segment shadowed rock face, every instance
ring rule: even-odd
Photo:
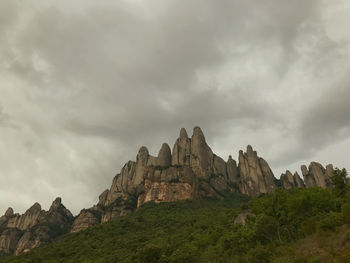
[[[6,254],[18,254],[29,250],[42,244],[49,242],[56,237],[60,235],[68,232],[73,221],[73,216],[70,211],[63,206],[61,202],[61,198],[57,198],[52,204],[49,211],[42,210],[40,204],[36,203],[22,215],[14,214],[13,209],[9,208],[6,212],[5,215],[0,218],[0,251]]]

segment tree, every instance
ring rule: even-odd
[[[333,172],[333,176],[330,177],[330,179],[333,185],[334,185],[334,189],[335,193],[339,196],[344,196],[347,192],[347,186],[349,182],[349,178],[346,176],[348,175],[346,169],[344,168],[341,170],[337,168],[335,168],[335,169]]]

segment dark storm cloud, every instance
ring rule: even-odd
[[[275,5],[257,4],[250,2],[243,4],[237,1],[225,2],[219,5],[213,1],[191,1],[185,5],[177,1],[169,1],[163,8],[157,19],[142,16],[127,9],[128,5],[104,6],[97,6],[77,15],[66,14],[58,8],[48,8],[38,13],[25,29],[18,43],[24,63],[16,69],[23,71],[26,66],[29,75],[39,81],[49,77],[50,85],[40,85],[42,89],[52,89],[53,94],[58,93],[57,88],[69,95],[61,111],[77,108],[77,116],[72,120],[67,120],[65,127],[72,125],[73,130],[80,126],[85,130],[81,133],[90,133],[103,136],[110,133],[121,139],[123,128],[126,135],[130,135],[129,129],[134,127],[149,130],[144,126],[151,125],[150,129],[157,125],[169,126],[170,122],[177,128],[176,114],[193,122],[192,118],[213,120],[243,118],[251,112],[259,112],[266,99],[262,96],[252,103],[249,87],[243,95],[233,84],[227,98],[227,93],[210,91],[207,83],[203,83],[204,91],[192,90],[198,81],[197,76],[200,71],[214,68],[226,63],[231,57],[231,50],[243,44],[249,48],[240,56],[245,56],[253,49],[265,49],[267,45],[284,43],[285,53],[290,52],[299,25],[314,15],[315,10],[314,1],[307,2],[300,11],[300,2],[284,5],[277,1],[273,1]],[[219,106],[203,112],[201,102],[197,97],[211,96],[212,104],[217,100]],[[34,68],[31,59],[35,57],[44,61],[48,72],[44,72]],[[177,97],[180,103],[170,101],[172,109],[164,110],[161,105],[171,96]],[[191,107],[184,115],[181,111],[181,100],[187,100],[185,107]],[[62,100],[49,102],[49,108],[55,102],[59,108],[62,104]],[[172,114],[176,119],[164,117],[164,114]],[[250,96],[251,100],[243,100],[244,96]],[[58,99],[43,97],[43,100]],[[154,6],[160,2],[152,2]],[[189,100],[196,100],[192,104]]]
[[[343,64],[349,53],[347,49],[328,36],[324,14],[330,7],[319,1],[279,1],[216,1],[212,0],[176,1],[155,1],[74,1],[2,1],[0,5],[0,21],[1,93],[0,128],[11,123],[18,128],[16,132],[1,129],[4,140],[0,144],[0,157],[0,175],[3,185],[15,185],[18,180],[24,180],[26,186],[5,191],[8,203],[15,194],[21,197],[13,204],[23,210],[27,203],[49,199],[61,194],[75,212],[94,203],[99,192],[108,187],[113,176],[128,159],[134,159],[139,146],[146,145],[155,155],[164,141],[172,145],[181,127],[186,127],[190,135],[193,126],[201,125],[209,142],[219,155],[234,154],[249,143],[256,146],[274,167],[278,168],[312,156],[334,142],[348,137],[346,124],[348,109],[339,105],[348,93],[345,88],[337,103],[326,102],[338,74],[329,70],[339,66],[338,52],[345,52]],[[318,88],[327,95],[314,97]],[[326,71],[332,81],[328,82],[322,77]],[[1,202],[1,209],[8,205]],[[329,117],[332,122],[324,122]]]
[[[350,133],[350,85],[348,79],[339,87],[335,87],[324,94],[321,97],[317,102],[308,109],[302,119],[302,135],[303,143],[308,145],[312,150],[316,151],[320,148],[324,147],[339,140],[349,137]]]

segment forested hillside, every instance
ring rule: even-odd
[[[3,263],[22,262],[103,262],[107,263],[120,262],[250,262],[284,262],[350,262],[350,197],[345,170],[336,170],[332,180],[336,187],[329,189],[317,188],[287,190],[281,189],[249,200],[243,195],[229,195],[223,200],[189,200],[157,204],[148,202],[136,212],[78,233],[65,235],[49,245],[34,249],[28,253],[15,257],[7,257],[0,259]],[[243,211],[250,211],[253,216],[247,216],[245,225],[234,223],[235,219]]]

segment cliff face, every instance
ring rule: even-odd
[[[280,180],[276,179],[267,162],[257,154],[249,144],[245,152],[239,151],[238,164],[230,155],[227,161],[214,154],[206,142],[203,132],[199,127],[194,127],[193,134],[190,138],[184,128],[180,129],[180,134],[171,151],[169,146],[164,142],[157,156],[151,156],[145,146],[141,147],[136,157],[136,161],[129,161],[123,167],[120,173],[114,177],[111,187],[100,195],[98,204],[91,208],[82,210],[73,224],[71,232],[76,232],[99,223],[109,221],[118,216],[124,215],[150,201],[159,202],[167,202],[187,199],[211,197],[223,198],[223,192],[238,192],[252,196],[270,192],[279,186],[287,189],[317,186],[329,187],[329,177],[333,170],[331,166],[324,168],[319,163],[311,163],[309,169],[302,167],[305,183],[296,172],[293,176],[289,171],[281,176]]]
[[[49,211],[42,210],[40,204],[36,203],[23,214],[22,215],[14,214],[13,209],[9,208],[6,212],[0,219],[0,251],[5,254],[18,254],[27,251],[44,243],[50,242],[54,238],[64,233],[68,232],[73,221],[73,216],[68,209],[65,208],[61,202],[61,198],[57,198],[52,204]]]
[[[257,156],[257,152],[253,150],[250,144],[247,148],[247,152],[245,153],[242,151],[239,152],[239,171],[240,177],[239,188],[241,193],[249,195],[257,195],[257,194],[270,192],[274,190],[276,186],[275,182],[276,180],[269,166],[265,160]]]
[[[60,197],[56,199],[48,211],[43,211],[37,202],[22,215],[16,214],[10,207],[0,219],[0,253],[11,254],[18,254],[27,251],[44,243],[49,242],[56,237],[67,232],[77,232],[129,213],[149,201],[158,202],[166,202],[207,197],[222,198],[226,192],[239,192],[247,195],[254,196],[264,193],[272,192],[276,187],[288,188],[331,187],[330,178],[333,172],[333,165],[327,165],[325,169],[320,163],[312,162],[307,169],[304,164],[301,169],[304,180],[302,180],[297,172],[293,174],[289,171],[281,175],[280,179],[276,179],[267,162],[257,154],[249,144],[246,151],[239,151],[238,164],[230,155],[226,161],[214,154],[206,142],[203,132],[199,127],[194,127],[193,134],[190,138],[185,129],[181,129],[179,137],[171,150],[168,144],[164,143],[161,147],[157,156],[151,156],[145,146],[139,149],[136,160],[127,162],[114,178],[110,188],[101,193],[98,203],[91,208],[82,210],[77,217],[73,218],[72,214],[62,205]]]

